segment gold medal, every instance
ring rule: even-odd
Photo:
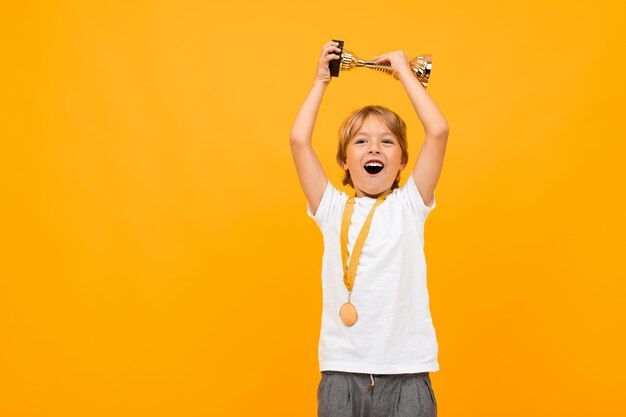
[[[339,312],[341,319],[345,325],[349,327],[356,323],[357,319],[357,311],[353,304],[347,302],[342,305]]]
[[[356,323],[358,316],[356,308],[350,301],[351,296],[351,292],[349,292],[348,297],[348,302],[344,303],[341,307],[339,313],[341,319],[346,326],[350,327]]]
[[[354,197],[349,198],[345,205],[344,210],[341,228],[340,241],[342,252],[342,258],[344,273],[344,283],[348,291],[348,302],[343,304],[339,311],[339,315],[343,323],[349,327],[355,324],[358,317],[356,307],[350,302],[351,294],[356,276],[356,273],[361,252],[369,231],[375,209],[381,204],[391,192],[389,189],[387,192],[379,197],[371,209],[360,231],[353,248],[349,266],[347,264],[348,250],[347,246],[348,236],[348,230],[354,207]]]

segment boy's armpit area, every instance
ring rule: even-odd
[[[328,180],[326,188],[322,197],[316,210],[314,210],[309,201],[307,203],[307,213],[316,223],[321,229],[323,229],[327,219],[335,213],[335,210],[341,209],[341,194]]]
[[[407,180],[407,182],[405,185],[407,195],[410,201],[414,211],[419,215],[425,218],[436,206],[436,198],[434,190],[427,204],[423,198],[413,178],[412,177]]]

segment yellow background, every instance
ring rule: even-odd
[[[431,309],[438,339],[441,371],[431,374],[440,416],[625,416],[624,389],[625,202],[624,59],[626,8],[623,1],[337,2],[234,2],[145,1],[102,1],[16,2],[2,8],[2,58],[0,189],[2,200],[0,267],[0,416],[316,416],[316,392],[319,380],[317,349],[321,310],[321,234],[307,214],[287,142],[291,124],[311,85],[320,48],[332,38],[345,40],[346,48],[365,58],[401,48],[411,56],[432,53],[434,66],[428,91],[449,121],[450,134],[443,172],[436,191],[437,206],[426,223],[426,249]],[[331,182],[340,186],[341,172],[334,161],[338,125],[352,109],[367,104],[383,104],[399,112],[409,124],[410,168],[420,148],[424,132],[399,82],[367,70],[356,70],[332,81],[325,95],[313,141]]]

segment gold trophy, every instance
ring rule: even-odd
[[[341,49],[340,55],[340,59],[331,60],[329,64],[331,76],[338,77],[341,71],[348,71],[356,67],[363,67],[370,68],[393,76],[393,72],[390,64],[377,64],[373,61],[365,61],[356,56],[351,52],[343,48],[345,42],[338,40],[332,40],[339,43],[338,47]],[[418,56],[409,62],[412,72],[425,89],[427,87],[432,67],[432,55],[424,55]]]

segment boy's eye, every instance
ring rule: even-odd
[[[384,138],[383,143],[388,143],[393,144],[393,140],[389,139],[385,139]]]
[[[363,143],[366,141],[363,139],[359,139],[355,140],[355,143]]]

